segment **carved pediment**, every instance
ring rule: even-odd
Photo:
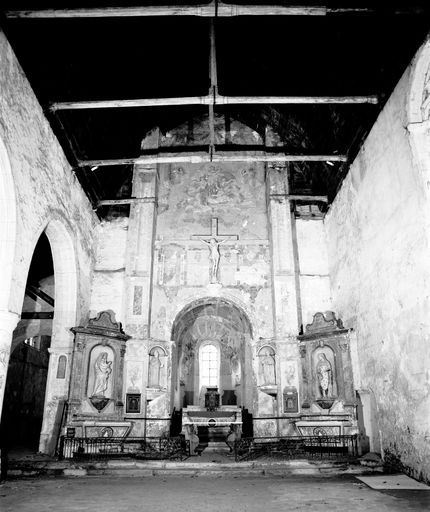
[[[89,319],[86,325],[72,328],[71,331],[77,333],[93,334],[127,340],[131,337],[127,335],[123,331],[121,323],[116,321],[115,314],[112,310],[105,310],[98,313],[96,317]]]
[[[318,312],[314,315],[312,323],[306,325],[306,334],[310,334],[323,333],[335,331],[343,329],[343,325],[341,320],[335,318],[335,313],[331,311],[328,311],[324,313]]]
[[[106,310],[98,313],[96,317],[89,320],[87,327],[90,327],[102,329],[106,329],[120,332],[120,333],[124,334],[122,329],[121,322],[116,322],[115,317],[115,313],[111,310]]]

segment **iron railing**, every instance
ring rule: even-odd
[[[97,460],[126,457],[130,458],[154,460],[169,459],[176,459],[183,460],[190,456],[190,443],[183,436],[175,437],[120,438],[110,437],[71,437],[61,436],[59,450],[59,459],[90,460]]]
[[[235,441],[234,446],[234,453],[236,462],[256,459],[261,457],[272,459],[276,458],[283,459],[347,459],[357,457],[358,451],[357,435],[345,435],[341,436],[299,436],[277,437],[253,437],[243,438]]]

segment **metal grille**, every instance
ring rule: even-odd
[[[104,438],[96,437],[70,438],[62,436],[60,440],[59,453],[59,459],[92,460],[97,460],[128,457],[139,459],[176,459],[183,460],[190,456],[190,446],[189,441],[180,436],[176,437],[126,438]]]
[[[347,459],[356,457],[358,455],[357,442],[357,435],[345,436],[309,436],[269,437],[252,437],[244,438],[235,441],[234,448],[235,459],[237,462],[241,461],[252,460],[263,457],[264,458],[274,459],[278,458],[283,459]]]

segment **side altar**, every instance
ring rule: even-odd
[[[350,344],[351,346],[350,330],[344,328],[341,320],[336,318],[333,312],[319,313],[314,314],[313,322],[306,326],[305,334],[298,336],[302,367],[302,397],[301,410],[295,420],[295,427],[300,435],[309,436],[317,435],[324,436],[354,435],[358,433],[357,416],[357,400],[354,388],[353,373]]]
[[[78,437],[127,437],[132,427],[132,423],[124,420],[123,386],[124,358],[127,341],[130,337],[124,333],[120,323],[116,322],[114,313],[110,311],[102,311],[94,318],[90,319],[86,325],[75,327],[71,329],[75,336],[68,412],[65,424],[68,431],[72,431]]]

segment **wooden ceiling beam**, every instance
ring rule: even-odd
[[[39,287],[31,284],[27,284],[26,289],[26,294],[30,296],[30,297],[34,299],[34,295],[35,296],[41,299],[51,306],[53,306],[54,308],[55,303],[54,299],[46,293]]]
[[[344,162],[348,161],[348,157],[345,155],[332,154],[328,155],[293,154],[260,152],[254,151],[216,152],[212,156],[208,153],[200,151],[196,153],[182,154],[142,155],[136,158],[116,159],[82,160],[78,161],[78,167],[95,167],[133,165],[151,165],[173,163],[203,163],[216,162],[220,163],[225,162],[285,162],[320,162],[328,161],[333,162],[337,161]]]
[[[5,12],[6,17],[10,19],[23,19],[94,18],[135,17],[170,16],[226,17],[247,16],[265,16],[269,15],[282,16],[306,15],[317,16],[324,16],[327,12],[326,7],[292,6],[285,6],[269,5],[265,6],[251,5],[231,5],[213,1],[208,4],[187,6],[183,5],[161,6],[113,7],[62,9],[16,10],[10,10]]]
[[[36,319],[40,320],[49,319],[53,319],[54,315],[54,312],[22,312],[21,315],[21,319],[24,320]]]
[[[101,200],[97,203],[97,208],[104,206],[119,206],[132,204],[144,202],[154,202],[156,197],[150,198],[136,198],[131,198],[113,199]],[[274,195],[291,200],[311,202],[315,201],[328,203],[328,197],[325,195],[312,195],[290,194],[276,194]]]
[[[378,95],[354,96],[225,96],[217,94],[212,95],[190,97],[139,99],[113,100],[80,101],[62,102],[55,102],[50,105],[49,109],[53,112],[61,110],[75,110],[96,109],[119,108],[158,107],[171,106],[208,105],[262,105],[271,104],[275,105],[288,104],[378,104],[379,100]]]
[[[71,18],[106,18],[129,17],[178,16],[215,17],[258,16],[311,16],[372,14],[381,13],[395,15],[403,15],[408,14],[417,15],[427,12],[425,8],[413,6],[400,8],[396,7],[379,8],[375,7],[343,7],[309,6],[256,5],[240,5],[228,4],[214,1],[207,4],[199,5],[144,6],[124,7],[67,8],[63,9],[47,9],[9,10],[5,11],[5,16],[10,19],[48,19]]]

